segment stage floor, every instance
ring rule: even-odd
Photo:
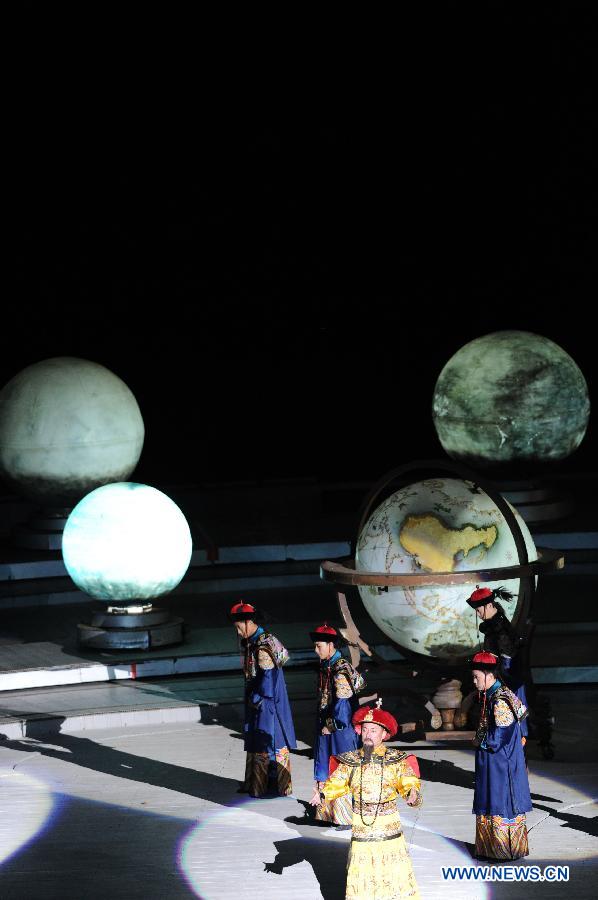
[[[90,900],[142,898],[238,898],[243,889],[262,898],[343,899],[349,834],[313,825],[304,813],[313,785],[309,749],[313,725],[313,696],[307,695],[302,673],[290,672],[288,678],[300,749],[292,755],[293,797],[257,801],[235,792],[244,768],[241,728],[240,675],[199,678],[186,684],[200,702],[208,694],[217,705],[203,706],[201,724],[178,722],[97,731],[49,734],[38,740],[32,737],[0,741],[0,856],[3,900]],[[592,801],[598,791],[598,742],[593,724],[595,695],[571,689],[551,696],[557,719],[555,731],[556,760],[537,759],[530,747],[530,780],[535,809],[528,816],[531,855],[521,865],[569,865],[570,879],[567,883],[444,882],[441,867],[478,865],[470,857],[475,821],[471,813],[474,752],[469,747],[412,746],[420,762],[424,786],[424,805],[418,812],[399,806],[422,900],[485,898],[593,898],[598,874],[597,807]]]

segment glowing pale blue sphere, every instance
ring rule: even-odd
[[[105,485],[87,494],[73,509],[64,528],[62,551],[67,571],[79,589],[97,599],[108,601],[126,601],[155,598],[171,591],[179,584],[188,569],[192,551],[192,542],[188,523],[177,505],[161,491],[143,484],[125,482]]]

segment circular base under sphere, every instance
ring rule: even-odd
[[[135,601],[155,598],[173,590],[185,575],[191,559],[192,547],[191,535],[186,519],[178,507],[167,495],[150,486],[134,483],[107,484],[91,492],[78,503],[69,516],[63,534],[63,557],[67,571],[79,589],[97,599],[108,601]]]
[[[103,366],[94,362],[70,357],[58,357],[39,362],[26,368],[10,380],[0,392],[0,474],[18,493],[47,506],[71,505],[98,485],[127,480],[137,464],[144,442],[144,423],[135,397],[123,381]]]
[[[544,337],[523,331],[500,331],[475,339],[460,349],[444,367],[436,383],[433,399],[433,420],[441,444],[450,457],[479,467],[496,468],[514,465],[547,464],[566,458],[580,445],[588,424],[590,404],[587,386],[583,374],[572,358],[554,342]]]
[[[169,617],[165,611],[154,608],[151,613],[123,616],[95,613],[91,625],[79,623],[77,627],[78,642],[81,647],[89,649],[104,649],[108,650],[141,649],[148,650],[178,644],[183,641],[184,623],[180,617]]]

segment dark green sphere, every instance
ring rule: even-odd
[[[449,360],[438,377],[433,396],[433,419],[440,442],[449,457],[478,466],[491,467],[524,463],[551,463],[568,457],[580,444],[585,434],[589,418],[590,402],[586,381],[575,361],[559,346],[547,338],[525,331],[500,331],[475,339],[464,346]]]

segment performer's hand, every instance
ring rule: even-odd
[[[406,799],[407,804],[411,806],[415,806],[418,801],[418,793],[415,788],[412,788],[409,794]]]
[[[312,797],[309,802],[311,806],[317,806],[319,805],[321,801],[320,792],[317,786],[314,790],[314,793]]]
[[[322,735],[327,735],[331,734],[330,730],[325,726],[324,726],[321,731]]]

